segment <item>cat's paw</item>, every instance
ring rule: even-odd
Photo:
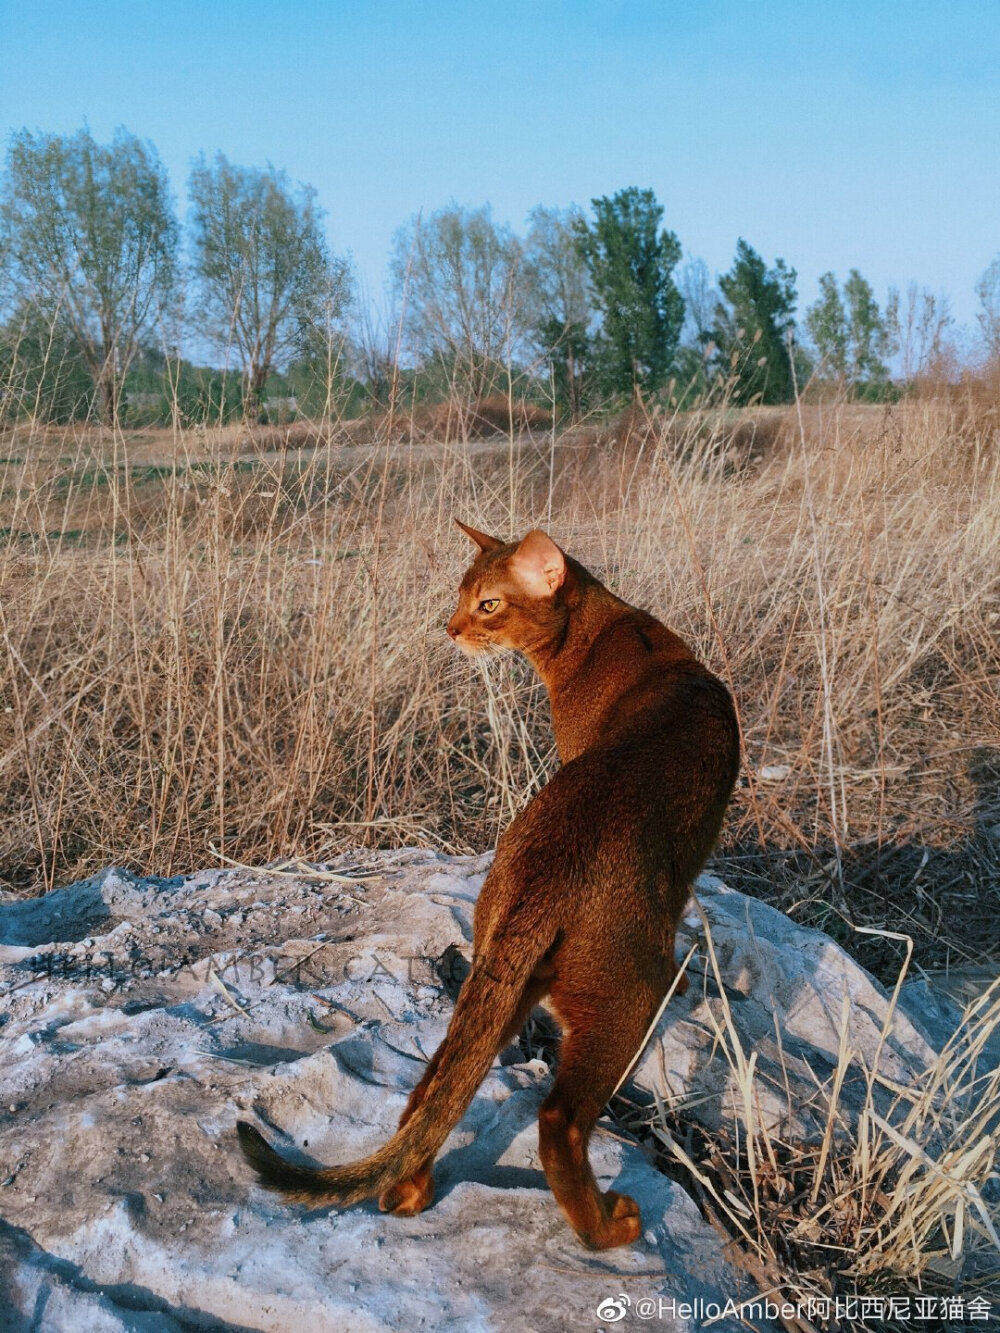
[[[584,1245],[593,1250],[603,1250],[634,1243],[641,1236],[642,1225],[639,1207],[635,1200],[629,1196],[608,1190],[602,1197],[602,1208],[605,1215],[601,1224],[592,1231],[579,1234]]]
[[[609,1190],[603,1196],[608,1215],[612,1219],[616,1219],[632,1217],[639,1218],[640,1210],[636,1201],[630,1196]]]
[[[379,1198],[379,1209],[383,1212],[390,1212],[398,1216],[415,1216],[429,1206],[434,1197],[434,1185],[433,1176],[430,1172],[422,1173],[397,1183],[385,1191]]]

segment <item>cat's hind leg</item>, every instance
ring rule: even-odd
[[[588,1140],[598,1117],[639,1048],[667,986],[631,985],[628,976],[617,976],[612,994],[563,993],[553,986],[552,1001],[567,1033],[560,1051],[556,1080],[539,1113],[539,1152],[551,1189],[578,1237],[590,1249],[606,1249],[635,1242],[642,1230],[638,1205],[628,1195],[600,1191],[588,1159]]]

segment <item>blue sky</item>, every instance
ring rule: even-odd
[[[960,320],[974,321],[976,280],[1000,247],[1000,0],[759,0],[753,5],[725,0],[534,0],[501,4],[390,0],[200,0],[0,0],[0,129],[75,130],[86,120],[100,140],[121,124],[156,143],[182,207],[191,158],[221,148],[235,163],[276,165],[317,187],[334,249],[351,254],[368,289],[381,290],[393,231],[418,209],[490,201],[496,217],[521,230],[534,204],[568,206],[631,184],[653,187],[685,249],[724,272],[742,235],[770,261],[781,255],[799,271],[800,306],[814,298],[819,273],[860,267],[884,302],[886,286],[916,280],[948,295]]]

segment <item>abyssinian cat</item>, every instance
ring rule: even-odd
[[[327,1168],[302,1167],[279,1156],[249,1123],[238,1124],[241,1147],[262,1180],[294,1200],[347,1205],[378,1194],[381,1210],[412,1216],[433,1200],[432,1162],[500,1050],[517,1035],[533,1007],[546,996],[563,1030],[556,1077],[539,1115],[539,1153],[552,1191],[583,1244],[599,1250],[635,1241],[642,1230],[638,1207],[629,1196],[599,1190],[588,1160],[588,1138],[602,1109],[632,1061],[677,972],[673,938],[691,886],[717,838],[739,765],[738,725],[729,692],[680,639],[653,616],[620,600],[540,530],[515,543],[505,543],[460,523],[480,551],[460,585],[459,604],[446,630],[471,655],[499,648],[519,650],[531,661],[548,690],[561,768],[504,832],[475,909],[473,965],[461,989],[447,1034],[412,1093],[393,1139],[364,1161]]]

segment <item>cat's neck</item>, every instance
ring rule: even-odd
[[[567,582],[562,591],[570,612],[560,634],[522,649],[547,689],[558,750],[563,763],[608,737],[607,727],[618,701],[644,679],[649,685],[651,668],[658,684],[666,681],[664,670],[676,665],[696,663],[688,646],[679,637],[648,614],[621,600],[576,562],[567,560]]]
[[[573,682],[591,656],[595,643],[605,630],[631,612],[632,608],[616,596],[573,559],[567,559],[567,578],[562,593],[570,612],[560,633],[523,649],[524,653],[546,687],[554,710],[558,708],[558,702],[572,692]]]

